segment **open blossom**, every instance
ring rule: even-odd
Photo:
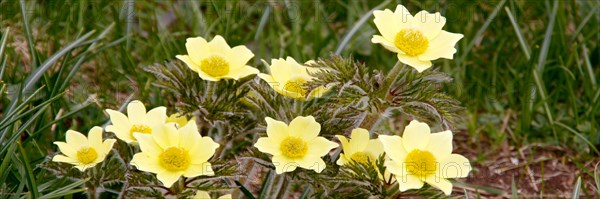
[[[261,73],[258,76],[265,81],[277,92],[285,96],[298,99],[304,99],[308,96],[309,98],[320,97],[328,90],[322,86],[310,91],[306,89],[305,84],[315,79],[309,73],[309,72],[313,73],[318,72],[318,69],[308,67],[299,63],[291,57],[287,57],[286,59],[281,58],[277,59],[272,59],[270,67],[270,75]],[[309,61],[304,64],[306,64],[313,61]]]
[[[430,127],[426,124],[414,120],[405,128],[403,137],[380,135],[379,138],[383,145],[385,151],[391,160],[385,162],[386,167],[395,177],[399,184],[400,191],[405,191],[411,189],[419,189],[426,183],[443,191],[446,195],[450,195],[452,188],[452,183],[446,179],[451,178],[462,178],[467,176],[471,169],[469,161],[464,156],[457,154],[452,154],[452,131],[445,131],[437,133],[430,133]]]
[[[290,122],[289,126],[283,122],[275,120],[269,117],[265,118],[267,125],[267,133],[268,137],[260,137],[254,146],[260,151],[273,155],[272,161],[276,168],[276,173],[280,174],[293,171],[298,167],[314,170],[319,173],[327,166],[321,157],[326,155],[332,149],[338,147],[337,143],[328,140],[323,137],[318,136],[321,129],[320,124],[315,121],[314,117],[310,116],[305,117],[299,116],[294,119]]]
[[[374,22],[381,35],[374,35],[371,41],[380,44],[387,49],[396,53],[399,61],[411,66],[420,72],[432,66],[431,61],[441,58],[451,59],[456,52],[455,45],[463,36],[462,34],[451,33],[441,29],[446,24],[446,19],[438,13],[432,14],[426,11],[422,11],[413,16],[410,13],[404,6],[398,5],[393,13],[390,9],[377,10],[372,13],[375,17]]]
[[[89,168],[93,167],[104,160],[106,156],[110,151],[116,141],[115,139],[109,139],[102,141],[102,127],[93,127],[89,132],[87,137],[76,131],[68,130],[66,134],[66,142],[54,142],[59,148],[62,154],[53,156],[52,161],[68,163],[73,165],[82,172]]]
[[[173,113],[175,114],[171,114],[168,118],[167,116],[165,123],[175,123],[178,128],[185,126],[188,122],[194,122],[196,121],[196,117],[193,117],[188,120],[185,115],[181,115],[178,113]]]
[[[127,107],[127,116],[117,110],[106,109],[106,111],[109,115],[112,124],[106,127],[106,131],[115,133],[116,137],[128,143],[134,143],[138,140],[132,134],[137,133],[151,134],[154,130],[154,126],[164,124],[167,117],[166,114],[166,107],[157,107],[147,112],[143,103],[137,100],[130,102]]]
[[[203,137],[198,133],[198,128],[194,122],[190,122],[181,128],[177,129],[173,123],[159,125],[152,134],[135,133],[134,135],[138,141],[140,146],[141,152],[134,155],[130,163],[140,170],[157,174],[157,178],[168,188],[182,176],[187,177],[193,177],[203,175],[213,176],[214,173],[208,160],[213,156],[215,151],[220,146],[209,137]]]
[[[379,139],[369,139],[369,132],[365,129],[360,128],[352,129],[351,135],[349,141],[344,135],[335,135],[340,141],[343,149],[343,153],[340,153],[340,156],[336,163],[341,166],[348,164],[352,161],[358,162],[363,164],[369,162],[375,166],[376,161],[384,152],[383,146]],[[380,178],[386,180],[390,178],[391,174],[386,171],[385,174],[385,178],[380,174]]]
[[[243,45],[236,46],[232,48],[230,47],[222,36],[217,35],[209,42],[202,37],[188,38],[186,44],[188,55],[177,55],[176,58],[184,62],[189,68],[198,73],[202,79],[210,81],[218,81],[222,79],[239,79],[250,75],[259,73],[258,69],[252,67],[245,64],[255,55],[247,48]]]

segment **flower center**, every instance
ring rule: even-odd
[[[222,56],[218,55],[212,55],[202,60],[200,64],[200,69],[207,74],[211,76],[216,77],[223,76],[229,73],[230,67],[229,63]]]
[[[95,149],[90,147],[81,147],[77,152],[77,158],[80,163],[87,164],[94,162],[97,159],[98,155]]]
[[[188,151],[185,150],[181,148],[175,147],[171,147],[163,151],[159,156],[159,162],[162,167],[165,168],[170,171],[180,171],[184,170],[188,168],[191,162],[191,158],[188,152]]]
[[[410,56],[415,56],[419,55],[423,53],[427,50],[429,42],[427,38],[423,34],[421,31],[412,28],[408,28],[400,31],[396,34],[395,41],[395,46],[399,49],[405,53]]]
[[[292,137],[291,136],[286,138],[281,142],[280,149],[283,155],[289,158],[300,158],[304,157],[307,154],[308,148],[307,144],[302,138]]]
[[[130,135],[133,140],[136,140],[134,136],[132,135],[136,132],[146,134],[150,134],[152,133],[152,129],[148,126],[143,124],[134,124],[136,125],[132,125],[132,127],[130,129]]]
[[[369,162],[370,160],[373,164],[374,162],[374,161],[372,157],[368,154],[364,152],[356,152],[351,156],[351,160],[353,160],[360,163],[364,164]]]
[[[432,153],[428,151],[422,151],[417,149],[413,149],[407,156],[405,160],[408,172],[411,174],[421,178],[424,178],[432,174],[435,174],[437,165],[436,160]]]
[[[298,77],[294,77],[287,81],[285,85],[284,86],[284,90],[293,94],[298,94],[299,96],[297,97],[302,97],[306,96],[307,92],[304,88],[304,84],[309,81],[308,80],[306,77],[296,76]]]

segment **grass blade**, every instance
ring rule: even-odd
[[[512,24],[516,34],[517,34],[518,39],[522,49],[524,52],[527,59],[528,60],[530,60],[531,56],[530,53],[531,55],[530,49],[525,40],[523,34],[516,21],[511,11],[508,7],[505,7],[505,11],[506,11],[511,23]]]
[[[390,3],[390,0],[386,0],[372,9],[361,17],[358,22],[356,22],[354,26],[346,34],[340,43],[337,47],[334,53],[336,55],[340,55],[341,51],[346,47],[350,40],[362,25],[365,24],[368,19],[371,19],[372,14],[374,10],[377,10],[385,6]]]
[[[31,28],[29,22],[27,18],[26,4],[25,0],[20,0],[21,13],[23,22],[24,30],[25,28],[26,37],[29,48],[29,53],[31,57],[31,67],[34,69],[38,68],[37,67],[37,58],[35,50],[35,43],[33,40]]]
[[[577,179],[574,190],[573,189],[572,199],[578,199],[580,194],[581,182],[581,177],[580,175]]]

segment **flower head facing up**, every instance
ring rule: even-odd
[[[177,55],[176,58],[184,62],[189,68],[198,73],[202,79],[210,81],[218,81],[222,79],[239,79],[250,75],[259,73],[258,69],[252,67],[245,64],[255,55],[244,45],[241,45],[231,48],[222,36],[217,35],[209,42],[202,37],[188,38],[186,44],[188,55]]]
[[[106,131],[115,133],[116,137],[128,143],[134,143],[138,140],[132,135],[135,133],[151,134],[156,126],[165,123],[166,117],[166,107],[157,107],[147,112],[143,103],[137,100],[136,100],[129,103],[127,107],[127,116],[117,110],[106,109],[106,111],[109,115],[112,124],[106,127]]]
[[[157,174],[157,178],[166,186],[169,187],[182,176],[189,177],[204,175],[212,176],[214,173],[208,160],[213,156],[215,151],[220,146],[209,137],[203,137],[198,133],[198,128],[194,122],[190,122],[178,129],[171,123],[157,126],[152,134],[135,133],[134,135],[137,139],[141,150],[141,152],[134,155],[131,164],[140,170]]]
[[[304,99],[307,97],[312,98],[321,96],[328,90],[322,86],[310,91],[306,89],[305,84],[315,79],[309,73],[309,72],[313,73],[318,72],[318,69],[308,67],[297,62],[292,57],[288,57],[285,59],[282,58],[278,59],[274,59],[271,61],[270,70],[271,74],[259,74],[258,76],[269,84],[277,92],[285,96],[298,99]],[[307,64],[313,61],[308,61]]]
[[[299,116],[294,119],[290,122],[289,126],[283,122],[275,120],[269,117],[265,118],[267,125],[267,133],[268,137],[260,137],[254,146],[260,151],[273,155],[272,161],[276,168],[276,173],[280,174],[293,171],[298,167],[314,170],[319,174],[325,167],[325,162],[320,158],[325,155],[332,149],[338,147],[337,143],[329,141],[323,137],[318,136],[321,128],[320,124],[315,121],[314,117],[310,116],[305,117]]]
[[[198,190],[200,191],[197,191],[193,198],[194,199],[211,199],[211,198],[208,192]],[[219,197],[216,199],[231,199],[232,197],[232,195],[231,194],[227,194]]]
[[[395,177],[399,184],[400,191],[405,191],[411,189],[418,189],[422,187],[425,182],[436,188],[440,189],[448,196],[452,190],[452,185],[448,178],[462,178],[467,176],[471,169],[469,161],[464,156],[457,154],[452,154],[452,132],[446,131],[432,134],[428,125],[414,120],[405,128],[403,137],[380,135],[379,137],[386,153],[391,160],[386,161],[386,167]]]
[[[446,24],[446,19],[438,13],[432,14],[426,11],[422,11],[413,16],[410,13],[404,6],[398,5],[393,13],[390,9],[377,10],[372,13],[375,17],[374,22],[381,35],[374,35],[371,41],[380,44],[387,49],[396,53],[399,61],[411,66],[420,72],[432,66],[431,61],[440,58],[452,59],[456,50],[453,46],[464,36],[461,34],[451,33],[441,29]]]
[[[54,142],[59,148],[63,155],[57,155],[53,157],[52,161],[57,162],[62,162],[72,164],[78,169],[83,172],[88,168],[90,168],[103,161],[112,148],[113,144],[117,141],[114,139],[109,139],[102,141],[102,127],[93,127],[89,132],[87,137],[76,131],[68,130],[66,134],[66,142]]]
[[[171,114],[168,118],[167,116],[165,123],[175,123],[178,128],[185,126],[188,122],[194,122],[196,121],[196,117],[193,117],[188,120],[185,116],[183,116],[178,113],[173,113],[175,114]]]

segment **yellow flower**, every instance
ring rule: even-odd
[[[190,118],[190,120],[186,120],[188,119],[184,116],[182,116],[178,113],[175,113],[166,118],[166,123],[176,123],[177,127],[181,127],[185,126],[188,122],[195,122],[196,118],[194,117]]]
[[[145,107],[142,102],[136,100],[129,103],[127,107],[127,116],[118,111],[107,109],[106,110],[110,117],[112,124],[106,127],[106,131],[115,133],[116,137],[128,143],[136,143],[136,138],[132,135],[137,132],[140,133],[151,134],[155,130],[153,126],[165,123],[166,117],[166,108],[161,106],[153,109],[147,112]]]
[[[432,14],[422,10],[413,17],[407,9],[403,5],[398,5],[393,13],[390,9],[373,11],[375,17],[374,22],[381,35],[374,35],[371,41],[380,44],[387,49],[396,53],[399,61],[411,66],[420,72],[432,66],[431,60],[441,58],[452,59],[455,52],[456,54],[455,44],[464,36],[461,34],[451,33],[441,29],[446,24],[446,19],[438,13]]]
[[[452,188],[452,184],[446,178],[462,178],[467,176],[471,169],[469,161],[464,156],[457,154],[452,154],[452,131],[445,131],[431,134],[429,126],[425,123],[414,120],[405,128],[403,137],[380,135],[379,137],[386,153],[391,160],[386,162],[386,167],[395,177],[399,184],[400,191],[404,191],[410,189],[418,189],[422,187],[425,182],[436,188],[442,190],[446,195],[450,195]]]
[[[269,117],[265,118],[267,125],[266,130],[268,137],[260,137],[254,146],[260,151],[273,155],[272,161],[276,168],[276,173],[280,174],[293,171],[298,167],[307,169],[311,169],[319,173],[326,167],[325,162],[320,158],[325,155],[332,149],[338,147],[337,143],[329,141],[323,137],[318,136],[321,128],[320,124],[315,121],[314,117],[310,116],[305,117],[299,116],[290,122],[289,126],[283,122],[275,120]]]
[[[59,148],[63,155],[55,155],[52,160],[55,162],[62,162],[72,164],[78,169],[83,172],[88,168],[90,168],[103,161],[112,148],[112,147],[116,140],[114,139],[108,139],[103,142],[102,139],[102,127],[93,127],[89,132],[87,137],[77,131],[69,130],[66,133],[66,142],[54,142]]]
[[[157,174],[157,178],[166,186],[169,187],[181,177],[179,176],[190,177],[205,175],[212,176],[214,173],[208,160],[213,156],[215,151],[220,146],[209,137],[201,137],[195,123],[191,122],[186,125],[178,129],[172,124],[164,124],[156,128],[152,134],[135,133],[134,135],[138,140],[141,152],[134,155],[130,163],[140,170]]]
[[[340,140],[342,147],[344,153],[340,153],[340,158],[336,161],[339,166],[347,164],[351,161],[355,161],[361,163],[365,163],[369,162],[374,163],[380,155],[384,153],[383,147],[381,143],[378,139],[369,139],[369,132],[365,129],[357,128],[352,131],[350,142],[345,136],[339,135],[335,136]]]
[[[187,39],[186,44],[187,51],[189,55],[178,55],[175,57],[184,62],[189,68],[198,73],[202,79],[210,81],[218,81],[222,79],[239,79],[259,72],[257,69],[245,64],[255,55],[244,45],[241,45],[231,48],[222,36],[216,35],[211,42],[207,42],[203,37],[189,38]]]
[[[194,195],[193,199],[211,199],[211,198],[208,192],[204,191],[197,191],[195,197]],[[231,199],[232,197],[232,195],[231,194],[228,194],[218,197],[218,199]]]
[[[257,74],[260,78],[269,83],[272,88],[279,93],[285,96],[298,99],[304,99],[308,96],[309,98],[320,97],[328,90],[322,86],[310,91],[306,90],[305,84],[311,81],[315,78],[308,74],[309,72],[313,73],[318,72],[318,69],[308,67],[297,62],[291,56],[286,59],[281,58],[277,59],[272,59],[270,67],[270,74]],[[313,61],[309,61],[304,64],[308,64]]]

